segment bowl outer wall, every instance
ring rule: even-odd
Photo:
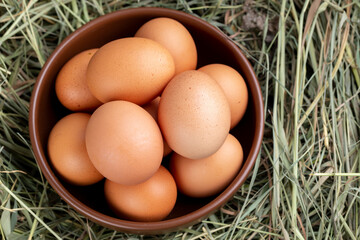
[[[46,178],[59,195],[71,206],[77,211],[91,220],[109,228],[125,232],[141,234],[157,234],[177,230],[191,225],[200,221],[215,211],[223,205],[233,196],[249,175],[254,165],[261,146],[264,128],[264,109],[262,95],[258,81],[250,63],[235,44],[229,40],[227,36],[219,30],[203,20],[183,12],[162,8],[137,8],[121,10],[100,17],[91,21],[66,37],[50,56],[43,67],[38,77],[31,96],[29,118],[29,126],[31,143],[35,156],[37,162]],[[55,84],[45,80],[49,74],[53,74],[53,80],[57,73],[51,73],[54,64],[58,64],[57,59],[73,40],[80,38],[82,34],[95,31],[98,25],[105,25],[117,18],[127,18],[128,16],[143,15],[147,15],[149,19],[156,17],[170,17],[189,24],[208,32],[211,36],[216,38],[223,44],[232,49],[234,56],[238,64],[242,64],[242,69],[247,69],[247,71],[241,71],[247,83],[256,116],[254,124],[255,128],[254,138],[251,144],[251,148],[240,172],[229,186],[220,194],[216,198],[206,205],[188,214],[176,218],[155,222],[136,222],[119,219],[106,215],[92,209],[81,202],[72,195],[60,182],[52,170],[46,158],[46,151],[41,144],[41,141],[46,141],[39,133],[39,129],[44,127],[41,121],[41,114],[47,114],[39,111],[44,105],[51,104],[48,102],[41,101],[41,97],[44,93],[44,85]],[[98,42],[105,45],[106,41],[101,43],[101,34],[98,34]],[[52,126],[48,126],[44,131],[50,132]],[[51,118],[46,120],[55,123],[56,119]],[[65,56],[60,57],[70,59],[69,54]],[[80,46],[85,49],[92,46],[87,46]]]

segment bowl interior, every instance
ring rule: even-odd
[[[250,65],[236,46],[232,43],[218,30],[201,20],[181,12],[165,9],[149,8],[118,11],[99,18],[82,27],[65,39],[52,54],[43,68],[39,76],[33,93],[30,112],[30,127],[32,144],[37,161],[45,176],[61,197],[77,210],[94,221],[118,230],[141,233],[156,233],[190,224],[211,213],[228,200],[245,180],[252,168],[262,139],[263,123],[263,113],[262,98],[256,78]],[[47,140],[51,129],[58,120],[69,113],[57,100],[54,87],[57,74],[63,65],[76,54],[87,49],[100,47],[106,43],[115,39],[133,36],[138,28],[147,21],[156,17],[168,17],[178,20],[189,30],[195,41],[198,52],[198,68],[211,63],[221,63],[229,65],[236,69],[243,75],[249,90],[249,103],[246,113],[241,121],[231,132],[241,142],[244,152],[244,164],[239,174],[224,192],[216,196],[199,199],[189,198],[180,194],[174,209],[164,222],[147,225],[137,225],[133,222],[120,220],[107,208],[103,193],[103,181],[94,185],[86,187],[77,187],[66,183],[56,177],[47,161]],[[166,158],[163,162],[166,166]]]

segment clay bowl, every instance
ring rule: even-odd
[[[264,129],[263,101],[258,81],[250,64],[238,47],[233,43],[220,31],[208,23],[198,18],[182,12],[163,8],[136,8],[117,11],[98,18],[86,24],[71,34],[56,48],[43,67],[39,75],[33,91],[30,106],[29,124],[32,147],[38,164],[47,180],[60,196],[64,200],[78,212],[95,222],[115,230],[126,232],[144,234],[157,234],[176,230],[193,224],[200,221],[221,207],[232,197],[247,178],[253,167],[260,148]],[[133,36],[138,28],[147,21],[156,17],[167,17],[175,19],[182,23],[191,33],[197,45],[199,59],[198,67],[212,63],[222,63],[231,66],[239,71],[246,81],[249,92],[249,104],[245,116],[238,125],[230,132],[241,142],[244,152],[244,163],[239,173],[229,186],[216,196],[198,199],[190,198],[179,194],[176,206],[166,219],[158,222],[138,222],[119,219],[107,208],[103,193],[103,181],[94,185],[86,187],[78,187],[67,184],[58,178],[49,164],[47,152],[47,141],[50,130],[58,120],[70,112],[61,106],[56,96],[54,87],[57,74],[60,69],[71,57],[84,50],[99,47],[112,40],[124,37]]]

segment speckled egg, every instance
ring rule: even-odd
[[[177,75],[172,79],[164,90],[161,96],[158,113],[158,121],[164,137],[171,149],[181,155],[188,158],[195,159],[203,158],[209,156],[217,151],[224,142],[228,134],[230,127],[230,108],[224,93],[220,86],[210,77],[206,74],[202,72],[194,70],[189,70]]]
[[[179,22],[173,19],[164,17],[160,17],[151,20],[147,22],[136,32],[135,36],[138,37],[148,38],[153,40],[159,43],[169,50],[173,57],[175,62],[175,74],[177,74],[187,70],[195,70],[197,63],[197,51],[195,43],[189,31]]]
[[[163,139],[159,127],[151,115],[138,105],[130,102],[118,100],[109,102],[102,105],[93,113],[87,126],[85,136],[86,146],[90,159],[98,171],[108,179],[119,184],[132,185],[143,182],[150,178],[158,169],[161,163],[163,155]]]
[[[83,186],[84,185],[91,185],[103,179],[102,175],[94,166],[89,158],[85,144],[85,133],[86,127],[90,118],[90,114],[84,113],[72,113],[59,120],[51,130],[48,141],[48,151],[50,162],[54,169],[60,177],[71,184]]]
[[[101,47],[92,58],[87,69],[87,84],[92,94],[103,103],[115,100],[126,100],[141,105],[146,103],[159,96],[162,91],[168,82],[173,76],[175,71],[175,67],[173,58],[167,49],[158,43],[150,39],[140,38],[122,38],[108,43]]]

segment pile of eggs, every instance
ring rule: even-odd
[[[82,186],[94,184],[104,179],[104,195],[111,210],[121,218],[137,221],[159,221],[169,215],[175,205],[178,191],[190,197],[207,197],[219,193],[232,181],[241,168],[243,157],[243,152],[240,142],[228,132],[239,123],[246,110],[248,99],[248,91],[244,80],[238,72],[229,66],[219,63],[214,63],[197,69],[197,50],[194,40],[186,28],[176,20],[168,18],[154,18],[139,28],[134,37],[121,38],[110,42],[97,49],[86,50],[71,58],[62,68],[58,74],[55,85],[55,90],[60,103],[73,112],[58,121],[51,131],[48,140],[48,153],[52,167],[59,177],[71,184]]]

